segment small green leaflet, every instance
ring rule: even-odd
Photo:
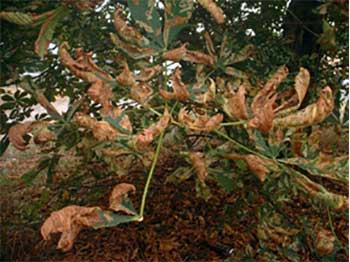
[[[136,215],[136,216],[119,215],[113,212],[109,211],[107,211],[103,212],[102,210],[98,210],[98,214],[103,222],[97,223],[98,224],[94,225],[94,229],[96,229],[106,227],[113,227],[118,225],[122,223],[127,223],[133,221],[139,221],[140,219],[140,217]]]

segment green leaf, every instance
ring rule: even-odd
[[[164,26],[163,38],[166,47],[175,39],[178,34],[184,27],[190,18],[192,14],[193,4],[193,0],[164,0],[165,7]]]
[[[222,173],[220,174],[216,174],[217,181],[220,186],[226,191],[230,193],[231,192],[233,191],[234,187],[232,177],[228,174]]]
[[[106,227],[113,227],[118,225],[122,223],[127,223],[133,221],[139,221],[140,219],[140,217],[139,216],[135,216],[119,215],[113,212],[109,211],[107,211],[103,212],[102,210],[98,210],[98,214],[103,222],[97,223],[98,224],[94,225],[94,229],[96,229]]]
[[[7,21],[15,24],[20,25],[29,26],[27,25],[35,26],[40,24],[45,21],[46,18],[50,17],[53,13],[53,11],[49,11],[37,16],[25,13],[17,12],[0,12],[0,19],[3,19]]]
[[[155,1],[153,0],[144,1],[136,0],[127,0],[130,11],[133,18],[136,22],[138,26],[145,30],[147,38],[151,40],[150,46],[158,50],[163,47],[162,34],[162,26],[160,16],[158,11],[155,6]]]
[[[23,181],[26,186],[27,186],[31,185],[33,180],[39,175],[40,171],[41,170],[30,170],[30,171],[21,176],[21,180]]]
[[[67,14],[68,10],[66,7],[60,7],[55,10],[55,11],[44,23],[41,27],[39,35],[36,41],[35,42],[35,51],[40,57],[44,57],[47,53],[47,49],[53,37],[54,32],[57,25],[60,20]]]
[[[111,125],[117,129],[121,132],[126,134],[130,134],[130,131],[126,129],[120,125],[120,121],[122,120],[126,113],[127,112],[123,111],[122,112],[118,117],[114,118],[114,119],[110,116],[105,117],[104,120],[111,124]]]
[[[5,136],[1,139],[0,144],[0,156],[2,156],[6,150],[9,145],[9,140],[7,136]]]

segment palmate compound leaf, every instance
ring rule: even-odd
[[[222,9],[216,5],[216,3],[212,0],[198,0],[198,3],[211,14],[217,23],[220,24],[224,23],[225,21],[224,13]]]
[[[331,88],[328,86],[321,90],[320,95],[318,101],[295,113],[280,118],[276,118],[273,122],[275,126],[282,127],[303,127],[318,123],[322,121],[333,111],[334,105],[334,99],[333,94]]]
[[[167,109],[166,108],[163,114],[160,118],[157,123],[155,123],[138,134],[134,136],[133,140],[136,150],[141,151],[145,151],[155,138],[161,134],[168,126],[170,122],[171,118],[171,116]]]

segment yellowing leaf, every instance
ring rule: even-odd
[[[208,175],[205,156],[203,153],[199,152],[190,152],[189,155],[189,157],[195,170],[196,174],[198,178],[203,183]]]
[[[121,15],[122,11],[120,8],[117,8],[114,14],[114,26],[118,34],[126,41],[137,45],[141,47],[149,44],[149,40],[146,38],[133,27],[132,26],[128,26],[126,22],[122,17]]]
[[[41,234],[45,240],[49,240],[51,238],[51,234],[58,232],[62,233],[61,237],[58,243],[57,248],[63,251],[67,251],[71,249],[77,236],[83,227],[84,226],[91,227],[98,223],[100,219],[97,212],[99,210],[101,210],[97,207],[84,207],[72,205],[73,206],[68,206],[58,211],[52,212],[49,218],[47,218],[41,227]]]
[[[160,118],[158,122],[145,129],[140,133],[134,137],[133,142],[134,140],[135,147],[138,151],[142,151],[146,150],[149,145],[151,144],[155,137],[159,136],[167,127],[169,125],[171,118],[170,114],[166,108],[165,110],[162,117]]]
[[[174,100],[183,101],[183,102],[187,101],[190,96],[190,94],[185,84],[182,82],[181,77],[181,71],[179,67],[175,69],[175,72],[171,78],[172,82],[173,92],[169,92],[162,89],[159,90],[159,94],[166,100]]]
[[[210,13],[218,24],[221,24],[225,22],[224,14],[223,10],[219,7],[217,6],[213,0],[198,0],[199,4]]]
[[[223,114],[219,113],[211,117],[210,117],[206,114],[202,115],[198,115],[194,117],[187,113],[186,112],[184,108],[181,108],[179,112],[178,117],[179,121],[183,124],[190,129],[198,131],[201,131],[210,132],[214,130],[220,126],[220,124],[223,120]]]
[[[30,132],[32,129],[31,124],[32,126],[32,122],[27,122],[25,123],[20,123],[16,124],[10,128],[8,134],[10,143],[12,143],[14,147],[15,147],[19,150],[23,151],[26,150],[26,143],[24,139],[23,140],[23,136]]]
[[[320,256],[328,255],[332,253],[334,249],[335,245],[335,243],[334,243],[336,239],[332,232],[328,230],[321,228],[317,233],[314,242],[314,246],[317,253]]]
[[[248,119],[248,114],[245,101],[245,85],[241,85],[238,90],[238,91],[234,93],[231,91],[228,95],[223,106],[223,110],[232,118],[241,119]]]
[[[128,197],[128,193],[131,192],[135,192],[136,190],[135,186],[131,184],[126,183],[122,183],[120,184],[119,184],[114,187],[109,199],[109,209],[111,209],[115,211],[122,211],[128,214],[135,215],[135,212],[123,205],[123,197],[125,201]]]
[[[274,125],[281,127],[302,127],[311,125],[322,121],[333,111],[334,105],[334,100],[331,88],[327,86],[322,91],[321,89],[320,97],[317,102],[316,102],[297,112],[293,114],[288,115],[284,117],[274,119]]]

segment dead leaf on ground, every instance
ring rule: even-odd
[[[281,118],[274,119],[274,125],[281,127],[303,127],[318,123],[322,121],[333,111],[334,105],[334,99],[333,94],[331,88],[327,86],[323,89],[322,89],[320,93],[320,97],[318,101],[295,113],[286,116]]]
[[[334,243],[336,239],[332,232],[329,230],[328,230],[321,228],[317,233],[314,242],[315,249],[318,255],[322,256],[330,254],[334,250],[335,244],[336,243]]]
[[[210,117],[206,114],[202,115],[195,115],[193,118],[190,114],[189,115],[183,107],[179,112],[178,117],[179,121],[183,124],[190,129],[198,131],[201,131],[210,132],[214,130],[219,127],[220,127],[220,124],[223,120],[223,114],[219,113],[214,115],[215,116]]]
[[[208,174],[206,164],[206,159],[204,154],[200,152],[190,152],[189,155],[189,157],[195,170],[196,174],[198,178],[201,182],[204,182]]]
[[[225,22],[225,19],[223,10],[219,7],[217,5],[213,0],[198,0],[199,4],[210,13],[218,24],[221,24]]]
[[[174,73],[171,78],[172,84],[173,92],[171,92],[161,89],[159,91],[160,96],[161,96],[166,100],[176,100],[184,102],[188,100],[190,96],[190,94],[185,84],[182,82],[181,77],[181,71],[179,67],[177,67]]]
[[[9,129],[8,135],[10,143],[12,143],[15,148],[22,151],[26,150],[27,146],[26,148],[27,145],[23,137],[24,136],[30,132],[31,132],[32,129],[31,124],[32,126],[32,122],[26,122],[24,123],[20,123],[16,124]]]
[[[129,192],[134,193],[136,190],[135,186],[131,184],[126,183],[122,183],[120,184],[119,184],[114,187],[109,199],[109,209],[116,211],[122,211],[126,213],[131,215],[135,215],[135,212],[131,210],[123,205],[123,198],[126,199],[128,198],[128,194]]]

